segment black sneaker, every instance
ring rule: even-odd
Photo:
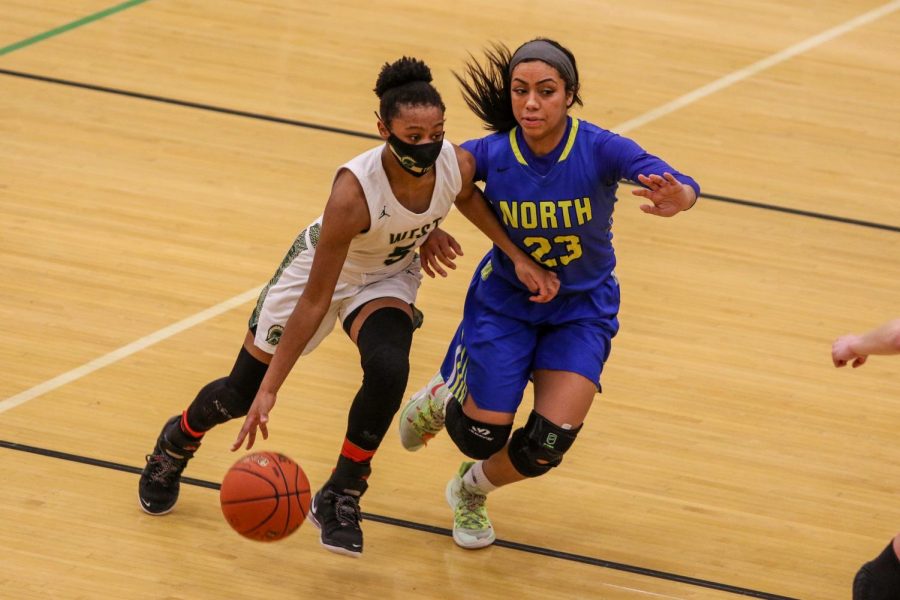
[[[359,524],[362,519],[359,506],[359,495],[341,492],[330,484],[326,485],[316,493],[312,501],[309,513],[310,520],[320,531],[320,542],[327,549],[333,552],[353,557],[360,557],[363,547],[363,535]]]
[[[180,425],[181,415],[176,415],[166,422],[157,440],[152,453],[146,456],[146,464],[142,472],[139,484],[139,497],[141,509],[151,515],[165,515],[172,510],[179,496],[181,474],[199,446],[201,441],[190,438],[182,432]]]

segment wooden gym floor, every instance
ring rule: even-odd
[[[614,599],[849,598],[852,574],[900,529],[899,361],[878,357],[858,371],[835,370],[829,361],[830,342],[844,332],[865,330],[900,314],[900,208],[892,182],[900,161],[900,2],[653,0],[641,3],[607,1],[456,3],[342,0],[321,4],[263,0],[0,1],[0,315],[6,332],[0,343],[0,597],[14,599],[175,598],[609,598]],[[165,418],[182,410],[202,385],[230,369],[256,295],[299,230],[321,212],[335,167],[374,144],[374,79],[382,63],[406,54],[426,59],[448,106],[448,137],[458,142],[481,134],[478,122],[464,107],[451,73],[493,39],[514,46],[539,34],[559,39],[578,56],[586,106],[575,115],[628,135],[700,181],[706,195],[694,210],[667,221],[644,216],[624,185],[614,227],[623,293],[622,328],[604,375],[604,389],[565,465],[546,477],[499,490],[489,502],[499,541],[489,549],[467,552],[452,544],[442,488],[461,460],[449,439],[439,436],[421,453],[404,453],[393,428],[376,458],[370,491],[364,499],[366,552],[357,562],[322,550],[311,524],[280,544],[244,541],[221,519],[215,487],[237,455],[227,451],[240,423],[213,430],[189,468],[177,510],[165,517],[151,518],[137,508],[137,474]],[[264,448],[298,459],[317,488],[334,465],[360,372],[354,347],[337,331],[315,354],[301,360],[281,395]],[[458,269],[447,280],[425,281],[418,301],[427,318],[414,343],[410,393],[434,372],[457,321],[469,275],[487,244],[455,213],[446,224],[467,249]]]

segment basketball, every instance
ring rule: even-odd
[[[225,475],[220,490],[220,501],[223,515],[232,528],[244,537],[259,541],[276,541],[286,537],[298,529],[305,519],[310,505],[310,487],[307,477],[301,467],[290,458],[282,454],[271,452],[257,452],[246,455],[235,463]]]

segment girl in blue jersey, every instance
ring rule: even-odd
[[[467,104],[494,134],[462,144],[476,159],[476,180],[485,182],[484,194],[512,240],[535,260],[559,275],[559,294],[551,303],[533,303],[530,292],[517,281],[512,263],[494,247],[478,265],[468,291],[463,316],[440,371],[424,389],[414,395],[400,417],[401,442],[409,450],[417,450],[444,427],[462,452],[477,462],[465,462],[446,488],[447,501],[455,511],[453,538],[461,547],[476,548],[491,544],[496,539],[485,508],[486,495],[497,487],[544,474],[559,464],[575,440],[600,385],[600,376],[618,327],[619,287],[615,277],[611,227],[618,180],[638,181],[643,187],[632,192],[650,201],[640,208],[648,214],[669,217],[692,207],[700,193],[697,183],[627,139],[567,114],[573,104],[582,104],[575,57],[556,41],[541,38],[525,43],[513,53],[500,44],[488,53],[485,67],[472,60],[460,80]],[[430,276],[444,264],[451,266],[460,246],[444,232],[437,231],[422,250],[423,267]],[[514,418],[529,379],[534,383],[534,407],[525,426],[512,432]]]

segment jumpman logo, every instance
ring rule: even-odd
[[[390,217],[390,215],[391,214],[387,213],[386,206],[383,206],[380,216],[378,217],[380,221],[380,219],[386,217]]]

